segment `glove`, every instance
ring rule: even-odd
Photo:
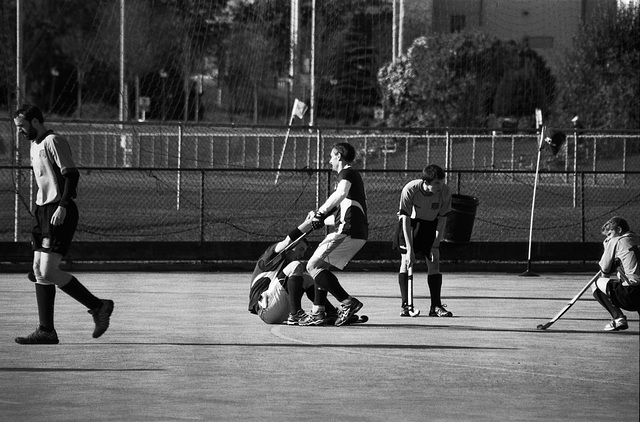
[[[311,222],[313,230],[317,230],[323,228],[325,225],[324,221],[325,217],[325,215],[323,212],[317,211],[313,217]]]

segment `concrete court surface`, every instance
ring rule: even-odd
[[[639,314],[628,313],[630,329],[622,332],[603,332],[608,316],[588,291],[565,315],[545,332],[535,328],[555,316],[594,274],[543,274],[539,277],[520,277],[516,274],[457,273],[444,275],[443,297],[454,318],[429,318],[426,276],[416,273],[417,306],[424,313],[416,318],[400,318],[396,273],[350,272],[337,273],[348,291],[363,300],[370,323],[343,327],[310,327],[268,326],[246,310],[249,273],[216,273],[202,272],[160,273],[81,272],[74,274],[98,296],[116,301],[110,329],[99,339],[91,339],[92,319],[81,306],[58,289],[56,307],[56,325],[61,344],[53,346],[16,345],[13,337],[30,333],[37,324],[34,288],[24,274],[0,274],[0,421],[505,421],[639,421]]]

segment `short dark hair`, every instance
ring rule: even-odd
[[[333,144],[332,149],[335,149],[339,153],[340,153],[342,157],[346,162],[350,163],[355,160],[356,152],[354,147],[350,144],[346,142],[341,142]]]
[[[445,172],[442,168],[435,164],[431,164],[423,169],[421,178],[428,183],[434,180],[439,180],[445,178]]]
[[[605,223],[602,227],[601,231],[604,235],[608,230],[615,230],[619,227],[622,231],[622,233],[626,233],[630,231],[630,227],[627,221],[623,218],[618,216],[614,216]]]
[[[38,119],[40,123],[44,123],[44,117],[42,112],[38,106],[28,104],[24,104],[17,109],[14,115],[17,119],[21,114],[24,118],[24,119],[30,122],[34,119]]]

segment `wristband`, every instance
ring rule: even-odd
[[[290,241],[294,241],[303,235],[303,233],[300,229],[296,227],[288,234],[288,237],[292,240]]]

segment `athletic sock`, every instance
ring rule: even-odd
[[[408,303],[408,275],[409,274],[400,272],[399,274],[398,272],[398,279],[400,290],[402,302],[402,306]]]
[[[432,274],[427,277],[428,286],[430,291],[431,303],[431,307],[432,309],[438,306],[442,306],[441,299],[442,274]]]
[[[334,274],[327,270],[323,270],[317,275],[315,279],[316,285],[332,294],[338,301],[342,302],[349,298],[348,294],[342,287],[339,282],[337,278]]]
[[[323,289],[322,289],[315,283],[314,282],[313,291],[313,302],[314,306],[324,306],[324,305],[327,300],[327,291]]]
[[[291,276],[287,278],[287,286],[289,302],[290,313],[293,314],[301,309],[301,299],[304,292],[303,289],[303,276]]]
[[[89,309],[94,309],[102,307],[102,301],[94,295],[73,276],[72,279],[65,285],[60,287],[60,289],[76,300],[81,303]]]
[[[312,308],[312,313],[317,314],[321,312],[326,312],[326,308],[322,305],[319,306],[314,304]]]
[[[609,312],[613,319],[623,318],[624,314],[616,305],[614,305],[608,295],[601,291],[597,289],[593,293],[594,298]]]
[[[52,284],[48,285],[36,283],[35,286],[40,328],[45,331],[50,332],[54,330],[54,309],[56,290],[56,286]]]

